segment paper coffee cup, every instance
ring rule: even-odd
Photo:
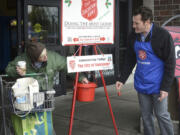
[[[26,71],[26,62],[24,61],[19,61],[16,63],[18,64],[16,65],[24,71]]]

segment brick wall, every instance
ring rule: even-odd
[[[161,25],[171,17],[176,15],[180,15],[180,0],[154,0],[154,21],[156,24]],[[180,26],[180,18],[178,18],[168,23],[167,25],[171,26],[172,25],[176,26]]]

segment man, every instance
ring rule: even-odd
[[[6,73],[11,76],[22,76],[26,74],[37,73],[43,73],[47,74],[48,78],[48,83],[49,89],[52,89],[53,87],[53,78],[55,74],[57,71],[66,72],[67,70],[66,59],[62,56],[52,51],[47,50],[43,44],[36,42],[30,42],[26,44],[26,53],[23,54],[17,57],[16,58],[15,60],[9,63],[6,69]],[[20,68],[17,64],[18,61],[25,61],[26,63],[26,72]],[[87,78],[81,75],[79,79],[82,83],[88,83],[88,82]],[[33,76],[40,82],[43,82],[40,80],[43,80],[42,76],[37,77]],[[41,89],[45,89],[45,85],[44,85],[40,83],[40,86],[43,88]],[[73,74],[67,74],[70,75],[71,77],[75,77],[74,76]]]
[[[144,135],[155,135],[154,123],[153,122],[153,111],[157,118],[159,124],[161,135],[173,135],[173,128],[170,116],[167,110],[167,102],[168,92],[170,91],[172,82],[174,77],[175,61],[175,52],[174,48],[173,41],[169,33],[164,29],[155,25],[152,21],[153,17],[152,12],[149,8],[145,7],[141,7],[135,11],[133,15],[133,27],[135,31],[130,34],[127,46],[127,50],[125,63],[121,75],[117,79],[116,85],[116,89],[119,91],[131,73],[136,63],[137,65],[136,70],[134,78],[134,86],[137,92],[144,126]]]

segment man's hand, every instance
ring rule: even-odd
[[[158,100],[161,101],[168,96],[168,92],[164,91],[161,90],[160,93],[160,98],[159,96]]]
[[[24,76],[26,73],[26,71],[21,69],[19,66],[16,66],[16,70],[17,72],[20,76]]]
[[[89,82],[87,78],[86,77],[82,79],[81,83],[87,84]]]
[[[123,85],[123,83],[118,81],[116,83],[116,89],[119,96],[120,96],[120,91]]]

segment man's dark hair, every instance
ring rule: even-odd
[[[140,7],[136,10],[135,11],[133,14],[133,16],[141,15],[142,18],[140,19],[144,22],[147,21],[149,19],[151,23],[153,19],[152,9],[151,11],[151,9],[147,7],[142,6]]]

